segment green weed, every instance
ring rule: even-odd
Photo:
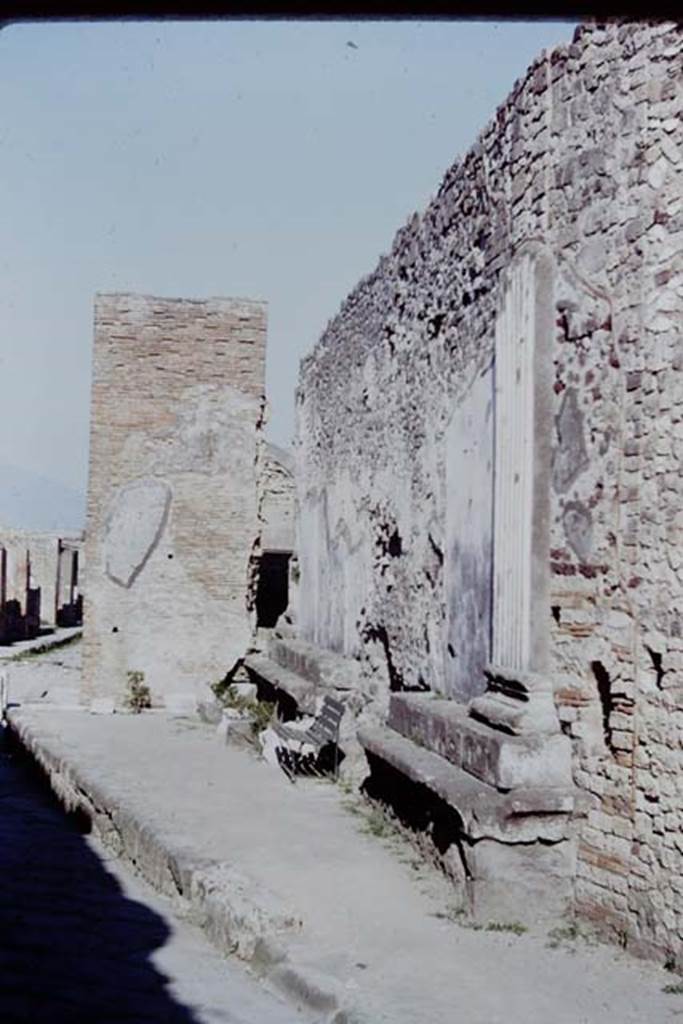
[[[150,709],[152,705],[150,688],[144,682],[144,672],[131,670],[127,672],[128,690],[125,703],[129,710],[136,714],[140,713],[144,710]]]
[[[486,931],[493,932],[500,932],[511,933],[519,936],[527,932],[527,927],[520,922],[515,921],[511,922],[499,922],[491,921],[486,926]]]

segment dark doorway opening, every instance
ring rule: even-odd
[[[264,551],[260,558],[256,601],[257,627],[270,628],[274,627],[279,616],[286,610],[288,603],[288,569],[291,552],[278,552]]]

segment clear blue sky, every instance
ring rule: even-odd
[[[519,76],[542,49],[570,39],[574,26],[566,22],[159,23],[14,25],[0,31],[0,326],[1,463],[11,463],[81,490],[86,484],[93,293],[97,291],[133,291],[181,297],[248,296],[269,301],[267,388],[271,407],[269,438],[286,447],[293,431],[293,395],[299,363],[359,277],[370,271],[405,219],[428,202],[449,164],[464,153]]]

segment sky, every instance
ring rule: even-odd
[[[2,414],[0,462],[80,492],[86,489],[93,299],[96,292],[129,291],[173,297],[242,296],[268,301],[267,393],[270,407],[268,437],[285,448],[292,442],[297,368],[355,283],[372,269],[412,211],[425,208],[450,164],[464,153],[539,51],[572,38],[573,22],[378,21],[296,22],[215,21],[12,24],[0,31],[0,395]]]

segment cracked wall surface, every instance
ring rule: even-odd
[[[247,648],[253,624],[248,604],[250,557],[260,538],[257,485],[264,403],[265,309],[262,303],[228,299],[197,301],[116,294],[96,297],[91,426],[90,467],[86,536],[86,582],[83,679],[86,698],[124,698],[128,671],[142,671],[156,703],[192,698],[223,676]]]
[[[544,366],[553,412],[541,443],[552,448],[543,482],[549,506],[549,551],[534,551],[535,579],[549,581],[548,606],[536,609],[563,730],[572,739],[574,776],[587,808],[579,845],[576,894],[578,908],[638,951],[683,957],[683,802],[680,782],[683,752],[682,512],[683,360],[680,331],[683,309],[683,148],[681,31],[673,23],[582,25],[571,44],[541,55],[498,110],[468,154],[448,171],[432,203],[399,231],[389,252],[348,297],[302,366],[297,395],[297,480],[299,508],[300,632],[305,639],[356,658],[385,700],[392,689],[431,689],[462,700],[484,689],[478,668],[486,654],[487,521],[485,455],[475,455],[476,475],[466,461],[475,443],[487,447],[483,398],[473,401],[472,388],[492,362],[502,272],[528,244],[542,245],[553,265],[551,298],[557,321]]]

